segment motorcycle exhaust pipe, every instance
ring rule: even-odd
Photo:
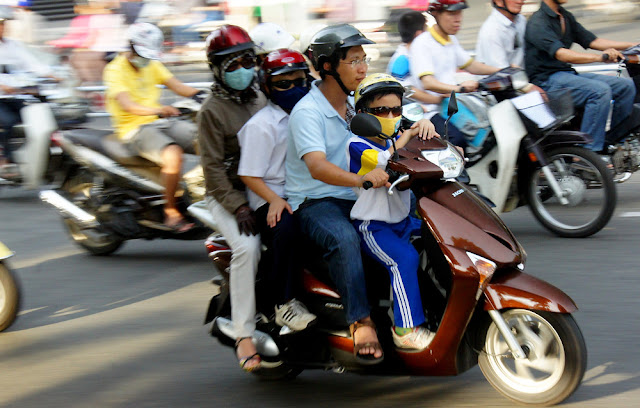
[[[100,225],[96,220],[95,216],[83,210],[53,190],[44,190],[39,193],[39,197],[42,201],[52,205],[64,215],[72,218],[78,222],[81,225],[88,228],[94,228]]]

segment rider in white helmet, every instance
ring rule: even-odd
[[[119,55],[105,67],[103,77],[106,90],[107,109],[111,116],[112,122],[120,139],[141,156],[161,166],[165,190],[165,216],[164,225],[159,224],[157,228],[164,228],[177,232],[185,232],[194,225],[187,222],[175,206],[175,195],[182,165],[182,155],[184,151],[193,152],[194,142],[197,133],[195,124],[185,121],[176,121],[168,123],[157,120],[162,117],[176,116],[181,113],[174,107],[160,104],[161,90],[156,86],[161,84],[182,97],[200,97],[204,92],[181,83],[159,60],[162,53],[163,35],[159,28],[149,23],[137,23],[130,26],[126,34],[130,48]]]
[[[275,50],[288,48],[296,40],[293,36],[277,24],[268,22],[257,24],[248,34],[255,45],[255,51],[258,58],[258,62],[257,66],[260,66],[262,58],[267,54]]]

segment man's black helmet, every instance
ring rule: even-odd
[[[336,52],[343,48],[369,44],[374,44],[374,42],[368,39],[356,28],[348,24],[339,24],[326,27],[317,32],[311,40],[309,49],[311,53],[313,66],[316,70],[321,71],[324,62],[330,61]]]

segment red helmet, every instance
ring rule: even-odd
[[[246,31],[240,27],[233,25],[223,25],[210,33],[206,39],[206,52],[208,60],[211,62],[214,57],[223,56],[246,50],[253,50],[254,44]]]
[[[469,7],[466,0],[430,0],[428,12],[437,11],[455,11],[465,9]]]
[[[308,72],[309,68],[302,54],[296,51],[288,49],[279,49],[266,55],[261,67],[260,74],[261,83],[263,87],[267,85],[271,77],[274,76],[301,70]]]

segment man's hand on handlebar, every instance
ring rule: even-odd
[[[468,80],[459,84],[458,93],[475,92],[478,88],[479,84],[478,81],[472,80]]]
[[[360,180],[360,185],[366,189],[373,187],[373,188],[386,187],[390,187],[391,185],[388,181],[389,177],[388,173],[384,169],[380,168],[376,168],[362,176]]]
[[[172,106],[166,105],[161,107],[158,110],[157,116],[162,117],[166,117],[179,116],[181,113],[178,109]]]
[[[10,86],[0,84],[0,91],[5,94],[12,94],[16,92],[16,89]]]
[[[601,57],[603,62],[609,62],[613,63],[621,61],[625,59],[624,55],[619,51],[613,48],[609,48],[609,49],[604,50],[602,55]]]

